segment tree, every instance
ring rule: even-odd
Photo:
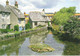
[[[30,23],[28,22],[25,26],[26,31],[28,29],[30,29]]]
[[[67,21],[71,18],[69,17],[73,16],[76,11],[75,7],[72,7],[66,8],[65,7],[63,8],[54,15],[53,20],[52,20],[54,24],[59,25],[65,25],[63,24],[68,22]]]
[[[64,30],[67,34],[68,32],[70,37],[71,36],[75,38],[80,38],[80,20],[74,17],[71,17],[71,19],[67,21],[68,22],[64,24]]]
[[[14,31],[19,31],[19,25],[15,25],[14,27]]]

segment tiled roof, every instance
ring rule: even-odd
[[[36,11],[32,12],[30,12],[29,15],[31,20],[34,21],[50,21],[50,19],[46,17],[47,16],[43,13]]]
[[[5,8],[5,7],[0,4],[0,12],[11,12],[9,11]]]
[[[6,7],[10,8],[11,11],[19,18],[25,18],[24,15],[25,14],[21,14],[23,13],[17,8],[13,6],[7,5]]]

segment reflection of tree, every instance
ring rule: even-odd
[[[31,36],[30,39],[30,43],[32,44],[43,43],[45,38],[46,38],[47,32],[47,31],[39,33],[38,33]]]
[[[64,43],[65,44],[65,47],[63,51],[63,55],[80,55],[80,45],[79,42],[77,43],[77,42],[75,42],[75,40],[72,39],[71,41],[65,40],[63,38],[62,39],[58,37],[55,36],[55,38],[57,40],[57,42],[59,42],[59,43]],[[74,41],[74,42],[73,42]]]
[[[64,52],[63,54],[66,55],[80,55],[80,44],[74,43],[72,43],[68,42],[65,47]]]
[[[18,53],[20,46],[24,41],[23,37],[22,39],[17,39],[17,40],[7,44],[6,46],[5,44],[5,47],[1,49],[0,50],[0,55],[7,54],[7,56],[8,56],[14,52],[15,52],[17,56],[18,54]]]

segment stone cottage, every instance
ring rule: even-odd
[[[7,26],[10,25],[10,12],[5,8],[1,5],[0,6],[0,29],[6,29]]]
[[[6,7],[5,8],[10,11],[10,25],[11,23],[10,27],[11,29],[15,29],[14,28],[15,25],[19,25],[19,29],[20,31],[24,29],[25,27],[25,18],[23,13],[22,15],[22,12],[18,9],[18,5],[17,1],[15,1],[15,5],[13,6],[9,5],[9,1],[7,0],[6,3]]]
[[[45,26],[47,27],[49,22],[51,25],[51,23],[50,19],[46,16],[44,12],[32,11],[34,12],[30,12],[29,14],[30,18],[29,21],[31,25],[31,28],[34,28],[40,25]]]

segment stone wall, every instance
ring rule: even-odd
[[[47,31],[47,27],[41,27],[43,28],[39,28],[34,30],[27,31],[23,31],[17,34],[13,34],[3,35],[0,36],[0,41],[11,40],[9,39],[18,38],[25,37],[39,32],[46,31]]]

